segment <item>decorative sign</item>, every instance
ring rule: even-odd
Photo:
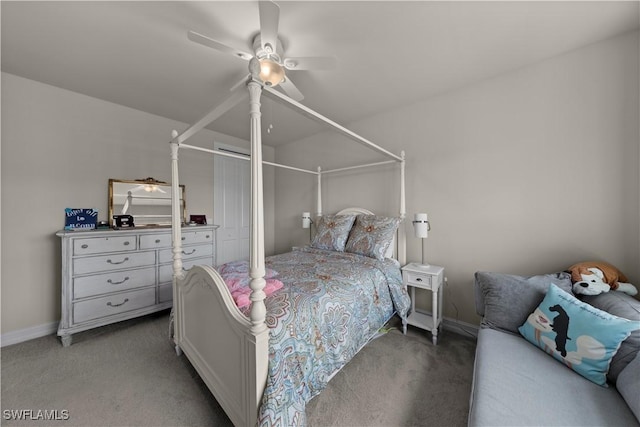
[[[98,213],[97,209],[65,208],[65,230],[88,230],[95,229],[97,224]]]

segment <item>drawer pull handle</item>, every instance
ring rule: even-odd
[[[123,305],[130,300],[127,298],[125,298],[123,302],[119,304],[112,304],[111,302],[107,302],[106,305],[109,306],[114,307],[118,307]]]
[[[88,245],[86,244],[84,244],[80,247],[83,249],[87,249],[88,247]]]
[[[182,251],[182,254],[185,255],[190,255],[195,253],[196,251],[196,249],[192,249],[192,251],[188,253],[184,251]]]
[[[109,258],[106,262],[110,264],[115,265],[122,264],[128,261],[130,259],[127,257],[125,257],[122,261],[118,262],[114,262],[110,259]]]
[[[206,235],[206,239],[209,239],[210,237],[210,235]]]
[[[110,279],[107,280],[107,282],[113,285],[118,285],[123,283],[130,279],[129,278],[127,275],[122,281],[118,282],[114,282]]]
[[[418,282],[422,282],[423,279],[419,277],[417,277],[416,280]]]
[[[127,246],[131,243],[129,241],[125,241],[123,244],[126,246]]]
[[[157,244],[161,242],[161,240],[160,239],[156,239],[155,242],[156,244],[157,242]]]
[[[181,240],[183,241],[187,238],[184,237],[182,237]]]

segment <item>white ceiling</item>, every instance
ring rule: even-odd
[[[639,1],[540,1],[468,2],[446,1],[280,1],[280,34],[287,56],[336,56],[340,64],[336,70],[287,72],[306,98],[301,102],[343,125],[530,64],[561,53],[640,27]],[[229,95],[229,90],[247,71],[247,62],[187,40],[187,30],[193,30],[250,53],[250,43],[260,27],[257,1],[207,2],[198,1],[24,2],[1,1],[1,58],[3,71],[187,123],[193,123]],[[273,123],[273,132],[263,135],[263,142],[274,146],[320,131],[319,125],[265,99],[262,124]],[[248,105],[237,106],[208,128],[249,140]]]

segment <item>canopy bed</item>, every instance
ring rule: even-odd
[[[398,269],[406,262],[404,228],[397,225],[405,218],[404,153],[396,155],[375,144],[265,85],[253,74],[247,83],[250,106],[251,138],[251,203],[250,261],[244,267],[247,274],[245,298],[251,304],[240,308],[232,295],[232,289],[221,274],[223,269],[234,269],[226,264],[218,270],[206,265],[193,267],[185,274],[182,265],[178,149],[192,149],[235,158],[234,154],[187,145],[184,141],[245,99],[248,92],[236,90],[222,103],[181,133],[173,130],[171,139],[173,268],[174,274],[174,339],[177,353],[186,355],[235,426],[304,424],[304,404],[322,389],[326,383],[378,330],[397,311],[405,322],[408,300]],[[377,259],[359,254],[357,250],[346,252],[307,248],[284,255],[269,257],[265,262],[262,169],[264,163],[317,176],[317,219],[323,219],[321,188],[323,175],[352,169],[377,166],[390,163],[400,163],[399,211],[394,230],[393,244],[394,260],[388,259],[389,251]],[[343,135],[390,158],[386,161],[330,170],[308,170],[262,161],[260,98],[262,94],[332,128]],[[325,336],[318,342],[311,335],[322,336],[324,326],[315,324],[311,317],[318,316],[319,307],[340,308],[348,314],[335,318],[345,320],[341,326],[359,331],[358,338],[346,345],[344,337]],[[363,209],[348,209],[338,213],[343,217],[352,215],[352,225],[373,217],[372,213]],[[265,300],[272,269],[277,271],[285,287]],[[335,302],[336,294],[350,294],[353,302]],[[368,285],[364,284],[368,276],[379,276]],[[313,288],[312,297],[298,290]],[[306,376],[306,370],[318,370],[313,377]],[[319,347],[337,347],[333,353]],[[347,273],[335,266],[348,266]],[[345,328],[344,335],[356,334]],[[380,285],[380,280],[387,281],[389,285]],[[306,307],[302,305],[301,300],[308,300]],[[375,318],[370,324],[363,319]],[[288,339],[298,338],[293,345]],[[370,301],[368,306],[358,301]]]

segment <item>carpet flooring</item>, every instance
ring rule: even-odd
[[[168,338],[168,311],[76,334],[72,346],[64,349],[55,334],[1,349],[1,390],[2,426],[227,426],[231,423],[184,355],[178,358]],[[410,327],[406,336],[401,333],[396,322],[392,321],[392,330],[371,342],[339,373],[333,378],[325,390],[307,405],[309,427],[334,426],[466,426],[476,339],[447,331],[442,332],[437,346],[432,345],[429,333]],[[41,419],[52,415],[59,420]],[[14,419],[21,414],[28,419]]]

